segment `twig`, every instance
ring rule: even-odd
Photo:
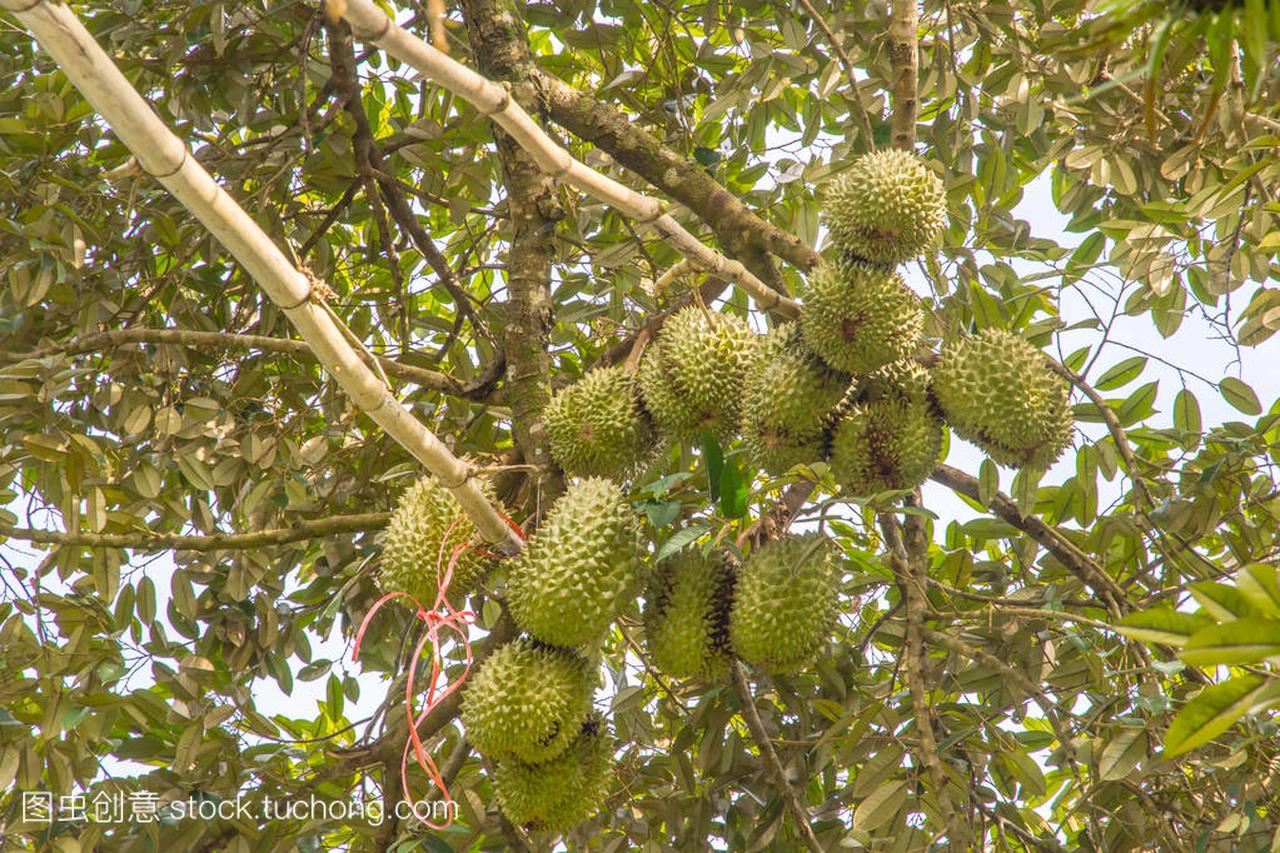
[[[874,135],[868,117],[866,108],[861,95],[852,59],[839,38],[809,0],[799,0],[800,4],[825,36],[832,50],[836,55],[848,79],[856,117],[859,124],[859,130],[865,141],[865,146],[868,151],[875,150]]]
[[[924,640],[927,601],[922,582],[918,577],[903,541],[901,526],[894,515],[882,512],[878,516],[892,568],[904,601],[907,626],[903,667],[912,703],[922,762],[927,769],[942,816],[952,843],[959,844],[964,833],[947,793],[947,779],[933,729],[933,711],[926,694],[925,679],[928,652]]]
[[[1014,527],[1031,536],[1044,547],[1083,583],[1097,593],[1117,617],[1133,609],[1124,592],[1105,570],[1063,534],[1033,515],[1023,518],[1013,500],[998,491],[991,501],[990,508],[994,514]],[[930,475],[930,479],[945,485],[975,501],[980,501],[979,481],[961,470],[945,464],[939,464]]]
[[[0,525],[0,538],[6,537],[38,544],[136,549],[141,550],[189,550],[193,551],[240,550],[285,544],[344,533],[372,531],[384,528],[390,519],[390,513],[376,512],[298,521],[288,527],[241,533],[225,533],[203,536],[153,532],[123,533],[94,533],[49,531]]]
[[[818,840],[812,828],[809,814],[800,800],[795,788],[791,783],[772,743],[756,708],[754,699],[747,682],[741,663],[735,660],[731,667],[732,679],[739,698],[744,719],[769,772],[774,778],[774,783],[782,793],[792,816],[795,828],[808,849],[816,853],[824,853],[825,849]]]

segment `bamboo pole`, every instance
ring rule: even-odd
[[[343,334],[322,298],[323,286],[293,266],[245,211],[219,186],[145,102],[67,6],[41,0],[0,0],[0,6],[13,13],[31,32],[135,156],[142,168],[182,202],[244,267],[291,320],[319,360],[356,403],[449,489],[485,539],[513,552],[519,549],[519,539],[480,491],[469,466],[458,458],[396,399],[389,388],[373,373]]]
[[[400,27],[370,0],[325,0],[327,13],[346,18],[357,38],[372,42],[454,94],[466,100],[499,125],[531,155],[545,173],[603,201],[625,215],[656,230],[660,237],[701,269],[732,282],[752,297],[760,308],[795,318],[800,305],[770,288],[738,262],[706,246],[665,211],[662,201],[642,194],[586,166],[552,140],[512,97],[509,89],[478,74]]]

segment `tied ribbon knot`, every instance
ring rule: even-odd
[[[356,635],[352,656],[353,661],[357,660],[364,635],[376,613],[386,604],[395,598],[408,598],[416,608],[415,616],[427,627],[415,647],[409,666],[405,690],[405,709],[409,732],[402,755],[401,768],[402,792],[413,803],[408,778],[409,756],[411,749],[416,762],[439,792],[445,805],[443,822],[438,824],[418,813],[417,807],[410,810],[415,819],[432,829],[441,830],[451,825],[457,807],[434,760],[426,751],[417,730],[437,706],[463,686],[474,663],[468,628],[476,622],[476,614],[469,610],[454,608],[447,595],[457,563],[470,548],[482,555],[497,556],[480,548],[477,542],[464,542],[454,548],[448,558],[444,573],[437,571],[437,594],[430,611],[414,595],[403,591],[388,592],[377,600],[366,615]],[[451,632],[464,650],[463,670],[442,689],[441,682],[444,672],[443,647],[443,631]],[[419,665],[428,642],[431,646],[430,656],[431,670],[422,710],[415,715],[413,699]],[[462,521],[460,517],[453,521],[442,540],[436,568],[444,561],[444,549],[455,526]],[[523,542],[525,536],[520,526],[506,516],[498,513]]]

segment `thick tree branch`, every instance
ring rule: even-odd
[[[554,181],[542,172],[536,160],[496,123],[493,130],[502,162],[511,229],[506,267],[508,292],[504,344],[507,361],[506,394],[511,409],[513,437],[525,463],[535,466],[537,473],[534,496],[537,501],[551,501],[563,487],[551,457],[542,414],[551,399],[549,344],[552,327],[551,265],[555,255],[555,226],[564,214],[557,197]],[[518,78],[517,63],[520,49],[528,44],[516,7],[506,0],[463,0],[464,17],[472,44],[484,47],[475,51],[482,73],[497,80],[512,81]]]
[[[1106,571],[1063,534],[1033,515],[1022,517],[1013,499],[998,491],[991,501],[990,508],[999,518],[1031,536],[1106,603],[1116,616],[1133,609],[1123,591]],[[938,464],[929,478],[980,503],[979,481],[961,470],[945,464]]]
[[[204,349],[238,347],[285,354],[314,361],[317,357],[306,342],[270,336],[182,330],[174,329],[129,328],[77,337],[62,345],[51,346],[25,352],[0,354],[0,359],[15,362],[31,359],[40,359],[59,354],[73,355],[98,352],[107,348],[124,346],[135,343],[174,344]],[[467,383],[445,373],[408,365],[386,357],[377,357],[377,363],[387,375],[406,380],[422,387],[470,400],[497,402],[493,391],[494,379],[483,373]],[[364,361],[372,367],[372,360],[364,356]]]
[[[883,533],[891,567],[904,602],[907,626],[902,666],[912,703],[921,761],[927,770],[935,796],[952,843],[960,843],[963,832],[947,793],[947,779],[934,731],[934,715],[927,693],[925,679],[928,663],[928,652],[924,640],[927,597],[925,576],[921,576],[925,568],[914,563],[904,541],[902,528],[897,518],[888,512],[881,512],[877,517]]]
[[[13,14],[36,35],[39,42],[136,157],[140,165],[200,219],[218,241],[229,250],[297,328],[322,363],[357,405],[421,462],[451,492],[485,539],[509,554],[519,550],[521,542],[472,478],[472,468],[460,459],[401,404],[383,379],[373,373],[358,355],[340,321],[324,299],[327,286],[295,265],[190,153],[188,147],[166,127],[67,6],[42,2],[13,8]]]
[[[893,70],[891,127],[893,147],[905,151],[914,151],[916,140],[916,125],[918,110],[918,0],[892,0],[892,17],[889,29],[889,58]]]
[[[818,254],[797,237],[764,220],[735,195],[720,184],[701,166],[663,144],[660,140],[637,125],[632,117],[579,91],[536,66],[531,54],[526,54],[521,67],[527,79],[535,84],[542,106],[553,120],[578,137],[594,144],[621,164],[694,212],[712,229],[725,247],[742,258],[763,251],[786,260],[804,270],[810,269],[820,261]]]
[[[188,535],[156,532],[114,533],[65,532],[37,530],[0,525],[0,539],[9,538],[40,544],[137,549],[145,551],[178,550],[205,551],[252,549],[285,544],[344,533],[375,531],[385,527],[391,517],[386,511],[298,521],[287,527],[243,533],[226,533],[207,535]]]
[[[706,246],[666,211],[664,204],[586,166],[552,140],[518,102],[511,87],[500,86],[449,58],[393,22],[370,0],[328,0],[329,11],[347,17],[361,38],[369,39],[450,91],[469,102],[509,133],[533,158],[543,172],[611,205],[619,212],[655,230],[664,242],[708,272],[728,279],[754,299],[760,308],[788,317],[798,314],[799,304],[772,289],[742,264]]]
[[[795,787],[788,778],[786,770],[781,762],[755,705],[755,699],[750,690],[741,663],[734,660],[731,673],[747,727],[758,747],[767,769],[784,798],[797,832],[808,849],[814,853],[822,853],[825,849],[816,837],[811,825],[811,819]]]

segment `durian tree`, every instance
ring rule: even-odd
[[[214,3],[0,0],[0,713],[0,835],[7,849],[100,850],[1140,850],[1280,850],[1280,559],[1280,384],[1273,333],[1280,327],[1280,3],[1115,0],[694,2],[449,0]]]

